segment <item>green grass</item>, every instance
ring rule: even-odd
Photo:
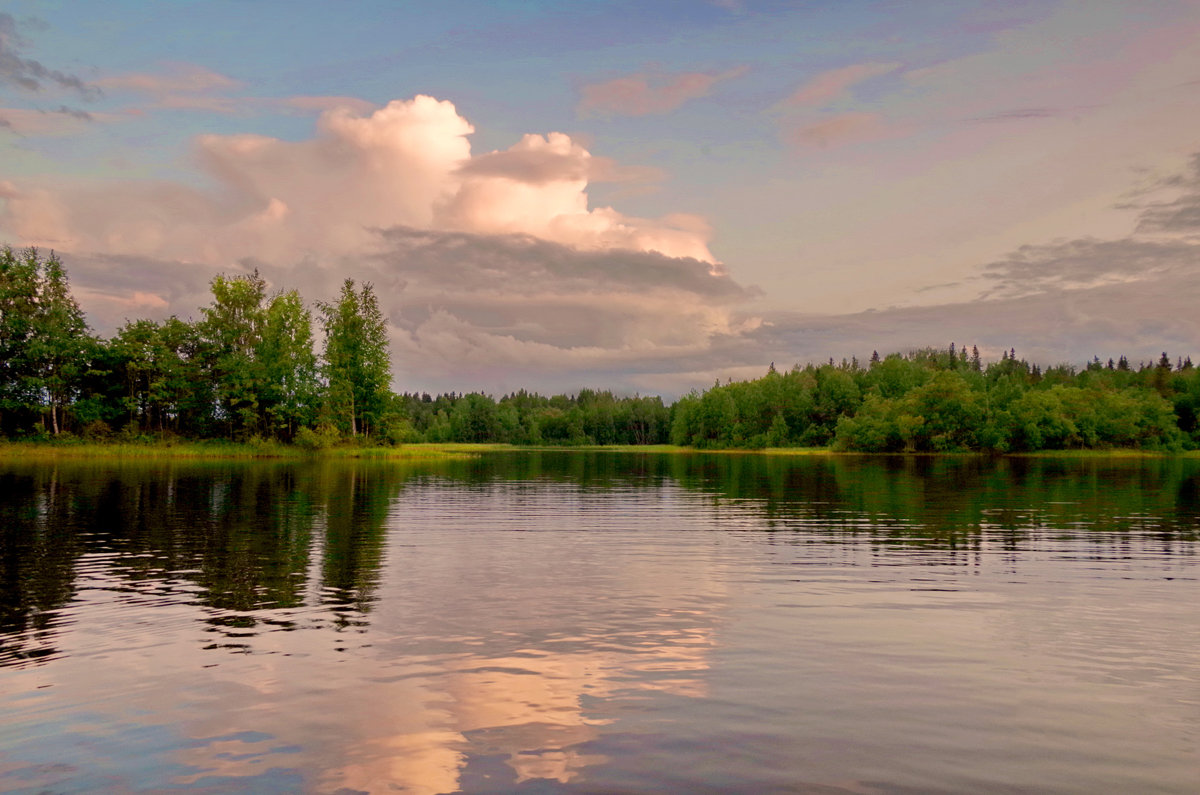
[[[744,454],[780,457],[818,456],[860,456],[873,454],[837,452],[823,447],[706,450],[674,445],[517,446],[497,443],[415,443],[392,447],[337,446],[316,450],[270,441],[239,443],[224,441],[94,442],[77,441],[59,442],[0,442],[0,460],[119,459],[204,459],[209,460],[274,459],[291,460],[366,459],[378,461],[418,461],[466,459],[493,452],[589,452],[686,455],[697,454]],[[1051,450],[1007,455],[1014,457],[1088,459],[1183,457],[1200,459],[1200,450],[1177,453],[1150,450],[1112,449],[1108,450]],[[975,452],[951,454],[909,454],[914,455],[983,455]]]
[[[0,442],[0,460],[119,459],[197,459],[211,460],[276,459],[298,460],[315,459],[436,460],[471,458],[478,454],[485,445],[406,445],[394,448],[341,446],[312,450],[271,442],[238,443],[213,441],[203,442],[98,443],[94,442]]]
[[[1200,451],[1174,452],[1170,451],[1122,448],[1108,449],[1045,450],[1040,451],[1008,454],[1009,457],[1033,458],[1107,459],[1123,458],[1200,457]]]

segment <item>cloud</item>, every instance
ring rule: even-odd
[[[1200,153],[1192,156],[1187,171],[1160,182],[1154,189],[1175,191],[1180,194],[1169,200],[1149,202],[1140,206],[1142,210],[1136,231],[1140,233],[1160,233],[1190,235],[1200,234]]]
[[[873,78],[892,73],[902,66],[898,63],[867,62],[834,69],[819,74],[801,86],[788,97],[774,105],[770,110],[783,113],[780,122],[783,141],[793,147],[829,149],[846,144],[879,138],[887,132],[881,115],[875,112],[859,111],[848,111],[813,119],[811,112],[813,108],[825,107],[846,95],[853,86]]]
[[[994,283],[985,293],[983,297],[1032,295],[1054,290],[1073,290],[1109,285],[1126,285],[1160,278],[1166,275],[1200,275],[1200,246],[1181,240],[1161,241],[1130,238],[1106,241],[1088,238],[1045,245],[1025,245],[1004,259],[984,266],[984,275]]]
[[[801,123],[785,131],[784,137],[790,144],[826,149],[849,143],[877,138],[884,133],[885,128],[880,115],[872,113],[852,112],[840,114],[814,122]]]
[[[1195,353],[1200,339],[1200,317],[1194,310],[1194,297],[1200,290],[1200,275],[1196,272],[1166,273],[1131,284],[1115,284],[1079,289],[1050,288],[1036,295],[922,307],[892,309],[834,316],[771,315],[761,328],[737,341],[739,345],[758,353],[760,357],[773,356],[776,363],[857,356],[861,360],[877,349],[881,354],[949,344],[978,345],[985,358],[998,358],[1001,352],[1015,347],[1019,355],[1044,364],[1067,362],[1080,364],[1098,355],[1103,359],[1127,355],[1134,361],[1156,359],[1164,349],[1176,355]]]
[[[53,110],[45,110],[21,108],[0,108],[0,126],[18,135],[70,135],[83,131],[90,122],[101,120],[110,121],[117,118],[111,114],[95,114],[63,105]]]
[[[653,360],[662,363],[709,349],[715,337],[739,335],[754,327],[758,321],[738,315],[738,307],[756,294],[725,276],[712,276],[707,263],[653,253],[616,250],[586,251],[526,236],[488,236],[395,228],[381,232],[386,245],[368,263],[391,300],[398,352],[404,368],[450,378],[457,372],[498,375],[514,371],[559,371],[563,374],[605,368],[616,370]]]
[[[497,151],[472,157],[460,170],[461,174],[471,176],[499,177],[532,184],[543,184],[559,180],[597,182],[637,182],[657,180],[663,177],[661,170],[649,167],[625,167],[608,158],[594,156],[581,145],[562,133],[552,133],[547,136],[527,135],[517,144],[505,151]]]
[[[341,102],[321,114],[312,137],[292,142],[259,135],[204,135],[195,140],[195,160],[207,190],[176,182],[57,183],[14,179],[0,185],[0,231],[22,243],[53,247],[63,253],[84,305],[100,330],[109,333],[129,315],[194,315],[208,300],[207,283],[217,272],[260,270],[275,286],[299,288],[309,300],[330,298],[346,276],[374,283],[390,320],[399,371],[424,373],[426,388],[463,388],[463,378],[500,380],[530,373],[530,384],[580,385],[597,368],[619,369],[701,354],[722,339],[747,334],[759,322],[741,308],[758,294],[727,275],[708,249],[710,231],[704,219],[681,213],[642,219],[608,207],[589,207],[588,186],[596,179],[623,180],[647,176],[592,154],[567,134],[526,135],[507,149],[472,155],[469,139],[475,128],[450,102],[420,96],[361,113]]]
[[[1200,229],[1200,154],[1192,156],[1187,170],[1138,191],[1143,197],[1170,190],[1174,195],[1168,200],[1147,200],[1121,206],[1140,210],[1132,233],[1122,238],[1107,240],[1084,238],[1047,244],[1022,246],[1003,259],[986,265],[982,274],[992,283],[982,297],[1031,295],[1051,291],[1068,291],[1110,285],[1128,285],[1172,279],[1192,280],[1200,289],[1200,243],[1194,236]]]
[[[289,97],[279,101],[282,106],[308,112],[322,113],[331,110],[344,109],[356,114],[363,115],[371,112],[376,108],[375,104],[358,98],[345,96],[302,95]]]
[[[852,87],[869,79],[892,73],[902,66],[898,63],[882,63],[871,62],[847,66],[827,71],[817,75],[801,86],[792,94],[780,103],[781,107],[817,106],[826,104],[842,96]]]
[[[232,268],[199,268],[196,263],[120,255],[67,255],[66,262],[78,297],[98,331],[109,333],[130,317],[195,316],[210,300],[207,283],[218,271],[244,273],[257,268],[273,287],[297,288],[309,300],[332,298],[347,275],[374,285],[387,315],[396,370],[402,384],[410,388],[439,389],[536,387],[563,390],[591,383],[621,384],[620,372],[672,367],[678,361],[703,360],[709,351],[756,329],[761,321],[741,309],[759,293],[723,275],[714,276],[708,263],[647,252],[614,249],[587,251],[525,235],[498,236],[397,226],[373,232],[377,243],[368,251],[321,261],[281,264],[246,258]]]
[[[1017,108],[994,112],[977,117],[973,120],[979,122],[996,122],[1017,121],[1052,118],[1060,115],[1061,111],[1055,108],[1043,107],[1029,107],[1027,108]]]
[[[321,113],[332,110],[347,110],[357,114],[368,114],[376,109],[376,104],[355,97],[339,96],[303,95],[283,97],[238,96],[237,92],[245,87],[241,81],[193,63],[171,62],[162,65],[161,71],[132,73],[108,76],[97,80],[96,84],[112,94],[134,94],[149,98],[153,109],[198,111],[226,114],[261,112]]]
[[[742,76],[748,71],[745,66],[723,72],[651,73],[638,73],[582,86],[578,112],[581,116],[596,115],[619,115],[638,116],[668,113],[678,108],[688,100],[707,96],[716,83]]]
[[[250,254],[268,261],[296,261],[308,255],[361,251],[375,242],[370,229],[399,225],[490,234],[526,234],[587,250],[615,248],[694,258],[717,267],[707,245],[709,231],[702,219],[679,213],[656,219],[629,217],[610,207],[589,208],[587,186],[593,177],[623,178],[629,175],[607,160],[594,165],[589,153],[566,135],[527,136],[508,150],[472,157],[468,137],[475,128],[448,102],[421,95],[411,100],[393,102],[364,116],[342,105],[320,115],[315,137],[297,142],[253,135],[204,135],[196,140],[196,160],[219,189],[208,193],[175,183],[123,183],[55,189],[23,182],[0,213],[0,227],[24,240],[77,251],[97,251],[222,264]]]
[[[1200,154],[1185,172],[1156,182],[1144,196],[1131,234],[1108,240],[1087,237],[1021,246],[1001,259],[983,265],[966,281],[986,283],[978,299],[938,305],[887,309],[840,315],[804,315],[780,312],[763,314],[761,324],[740,334],[723,337],[703,352],[678,358],[675,369],[643,370],[630,379],[646,390],[658,384],[676,394],[690,386],[711,384],[712,375],[743,377],[748,362],[804,362],[868,356],[871,351],[898,352],[935,345],[977,344],[986,358],[1015,347],[1018,354],[1043,363],[1081,363],[1095,356],[1152,361],[1163,351],[1196,356],[1200,342],[1200,315],[1193,306],[1200,291],[1200,246],[1190,212],[1200,204]],[[1167,200],[1154,200],[1157,192],[1172,192]]]
[[[95,82],[108,93],[114,95],[133,94],[151,98],[151,107],[178,110],[193,110],[226,114],[232,114],[248,108],[245,98],[227,96],[227,92],[242,88],[242,83],[227,76],[195,64],[175,62],[169,62],[158,72],[131,73],[104,77]]]
[[[41,92],[50,86],[75,92],[84,99],[93,99],[99,92],[96,87],[85,82],[77,76],[46,67],[37,60],[20,57],[25,43],[19,32],[17,23],[10,14],[0,12],[0,84],[7,83],[31,92]]]
[[[131,73],[106,77],[96,81],[97,85],[112,92],[129,91],[158,97],[176,94],[197,94],[224,91],[240,87],[241,83],[229,77],[195,64],[173,62],[165,64],[162,73]]]

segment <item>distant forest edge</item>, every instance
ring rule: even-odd
[[[1081,370],[1069,364],[1043,368],[1009,352],[985,364],[975,347],[925,350],[776,370],[754,380],[715,385],[665,406],[660,397],[621,397],[591,389],[549,397],[522,391],[496,398],[482,394],[394,394],[385,320],[372,286],[347,279],[335,301],[306,305],[296,290],[270,292],[259,274],[217,276],[211,281],[212,303],[200,309],[200,320],[130,320],[109,340],[93,334],[70,290],[66,270],[55,254],[0,249],[0,436],[12,440],[69,439],[139,441],[174,439],[276,440],[315,450],[340,444],[393,445],[414,442],[494,442],[524,445],[641,445],[670,443],[704,449],[830,446],[839,450],[873,452],[1022,451],[1127,448],[1175,451],[1200,448],[1200,372],[1187,357],[1132,365],[1125,359],[1094,360]],[[318,355],[314,319],[324,340]]]

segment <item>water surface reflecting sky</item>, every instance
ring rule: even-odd
[[[8,466],[0,472],[0,709],[0,789],[22,791],[405,791],[418,793],[523,791],[946,792],[1011,790],[1187,792],[1200,768],[1200,625],[1196,620],[1200,461],[809,458],[522,453],[423,467],[351,463]]]

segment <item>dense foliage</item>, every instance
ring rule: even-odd
[[[675,444],[707,449],[829,445],[842,450],[879,452],[1034,451],[1043,449],[1142,448],[1175,450],[1200,446],[1200,372],[1187,358],[1132,365],[1125,359],[1090,362],[1082,371],[1066,364],[1043,370],[1009,352],[986,366],[975,349],[932,350],[807,366],[780,373],[772,366],[764,377],[690,393],[669,407],[658,397],[619,397],[605,390],[547,397],[522,391],[496,399],[486,394],[394,394],[386,322],[371,285],[346,280],[336,301],[315,304],[324,346],[318,356],[312,313],[296,290],[271,293],[258,273],[213,278],[211,304],[200,309],[200,320],[130,320],[109,340],[91,334],[57,257],[5,248],[0,251],[0,434],[11,439],[74,435],[86,437],[272,439],[318,448],[347,438],[372,443],[429,442],[504,442],[516,444]]]
[[[684,397],[673,407],[672,442],[704,448],[829,445],[842,450],[877,452],[1032,451],[1047,449],[1135,448],[1176,450],[1200,445],[1200,373],[1187,358],[1173,363],[1165,353],[1159,361],[1132,368],[1125,359],[1103,363],[1096,359],[1080,371],[1067,364],[1043,370],[1007,351],[998,362],[983,365],[976,349],[971,355],[951,345],[947,351],[923,350],[904,355],[874,356],[865,367],[856,361],[799,367],[782,374],[772,368],[763,379],[723,385]]]

